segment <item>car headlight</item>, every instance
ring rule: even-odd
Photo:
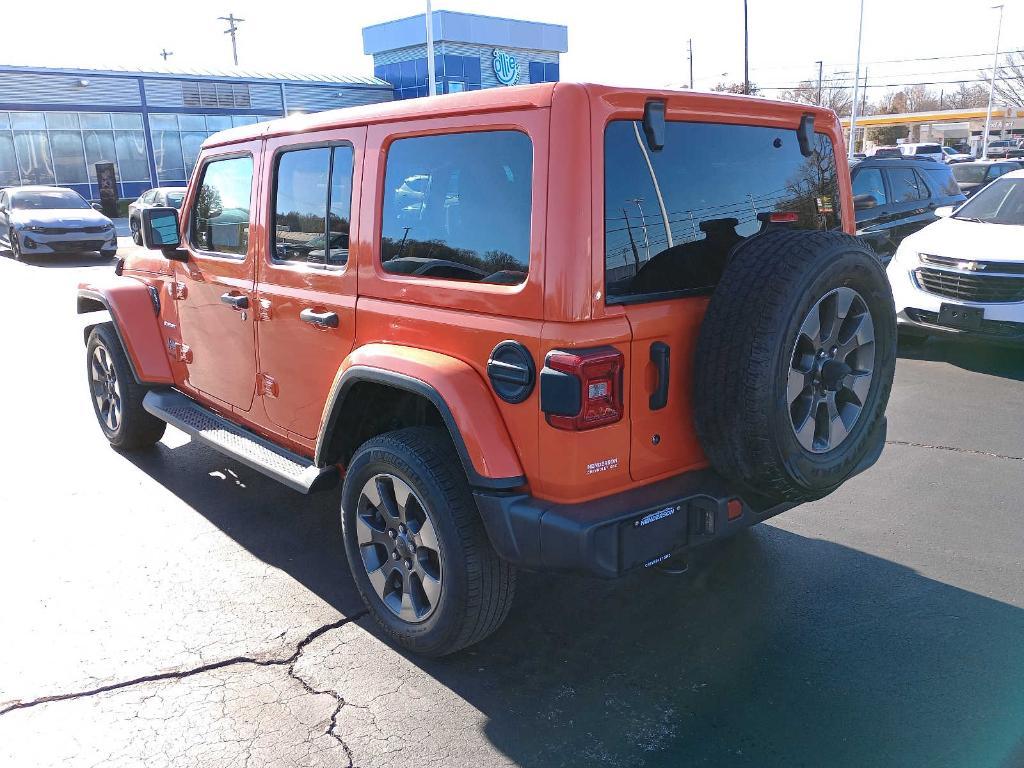
[[[110,221],[109,220],[104,223],[103,227],[104,231],[110,231],[115,229],[114,224]]]
[[[34,232],[42,232],[45,228],[40,225],[23,225],[19,228],[23,231]]]

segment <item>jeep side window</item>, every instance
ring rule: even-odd
[[[276,260],[319,265],[343,266],[348,260],[352,164],[353,155],[351,145],[333,147],[315,147],[284,152],[278,157],[274,193],[274,226],[272,251]]]
[[[191,212],[190,227],[192,244],[196,249],[244,257],[248,250],[248,242],[253,162],[251,156],[238,156],[220,160],[214,160],[204,165],[197,198]]]
[[[825,134],[815,134],[811,156],[802,156],[795,131],[766,127],[673,121],[667,122],[664,147],[656,152],[649,149],[640,122],[616,119],[605,128],[605,240],[604,245],[607,304],[650,301],[696,292],[708,292],[716,285],[736,244],[760,231],[772,213],[795,215],[793,226],[806,229],[833,229],[840,226],[839,191],[833,147]]]
[[[406,138],[394,141],[388,150],[384,190],[381,256],[383,270],[394,274],[511,285],[520,284],[527,279],[530,247],[532,192],[532,143],[527,135],[518,131],[502,130]]]

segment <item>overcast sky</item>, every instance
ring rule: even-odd
[[[173,50],[168,67],[231,69],[230,41],[217,17],[232,12],[247,19],[240,27],[239,48],[240,68],[255,71],[287,71],[372,74],[372,59],[362,53],[361,27],[422,12],[425,3],[409,0],[276,0],[180,0],[131,2],[99,0],[5,0],[3,16],[4,41],[0,51],[0,63],[92,67],[112,65],[141,69],[161,67],[160,48]],[[511,14],[518,18],[564,24],[569,28],[569,52],[562,57],[562,79],[653,87],[685,85],[688,81],[687,40],[693,38],[696,88],[707,89],[720,80],[743,80],[742,0],[628,0],[614,3],[519,0],[515,3],[488,0],[435,0],[434,8],[496,15]],[[964,79],[991,65],[990,57],[883,64],[894,59],[981,53],[993,49],[997,15],[987,0],[928,0],[916,3],[866,0],[863,53],[871,83]],[[825,60],[825,74],[854,70],[858,0],[749,0],[751,80],[763,86],[786,86],[802,78],[816,77],[816,59]],[[1006,0],[1002,49],[1024,49],[1024,0]]]

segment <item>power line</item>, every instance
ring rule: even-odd
[[[912,57],[884,60],[874,60],[863,62],[869,65],[909,63],[923,61],[934,61],[971,58],[986,58],[991,55],[991,51],[982,53],[950,55],[923,57]],[[787,69],[808,69],[808,64],[793,64],[753,67],[753,71],[763,71]],[[843,62],[835,63],[825,61],[826,66],[832,68],[853,66],[852,62]],[[1001,51],[1001,54],[1024,54],[1024,48]]]

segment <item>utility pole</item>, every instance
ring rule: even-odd
[[[747,0],[744,0],[744,94],[750,94],[749,71],[749,46],[748,23],[748,5]]]
[[[848,160],[852,160],[854,152],[859,91],[861,50],[863,26],[863,20],[864,0],[860,0],[860,8],[858,30],[858,37],[852,109],[850,127],[850,139],[848,149]]]
[[[692,91],[694,88],[693,65],[693,60],[692,37],[688,41],[689,76],[689,87]]]
[[[234,65],[238,66],[237,45],[236,33],[238,29],[237,24],[245,21],[246,19],[234,17],[232,12],[226,17],[218,17],[218,19],[228,22],[228,28],[223,33],[230,34],[231,38],[233,58]]]
[[[436,95],[435,69],[434,50],[434,44],[432,22],[432,9],[431,0],[426,0],[426,15],[425,19],[426,29],[426,45],[428,88],[428,95],[432,97]]]
[[[166,62],[169,56],[173,55],[173,52],[165,50],[167,48],[163,48],[160,53],[161,57],[163,58],[164,62]]]
[[[823,61],[819,61],[815,62],[818,64],[818,76],[817,93],[816,104],[821,107],[822,101],[823,66]]]
[[[991,76],[990,88],[985,125],[983,134],[982,159],[987,159],[988,146],[993,105],[995,82],[997,73],[997,69],[1003,12],[1003,5],[992,6],[992,9],[999,9],[999,17],[994,55]]]

